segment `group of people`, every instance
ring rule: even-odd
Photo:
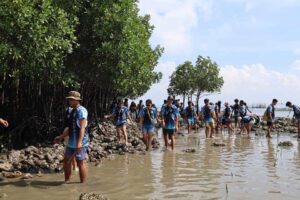
[[[133,101],[128,107],[128,100],[124,102],[122,99],[117,100],[111,107],[111,113],[103,117],[108,118],[112,118],[116,127],[116,131],[119,141],[128,146],[127,123],[137,123],[143,134],[143,140],[146,146],[147,151],[151,151],[151,144],[153,136],[158,123],[162,128],[163,136],[166,150],[170,146],[173,151],[175,144],[175,133],[179,130],[181,118],[185,120],[189,134],[193,128],[197,129],[201,121],[205,126],[205,133],[207,138],[212,138],[215,132],[222,130],[226,126],[230,135],[235,129],[239,129],[238,134],[245,132],[250,133],[252,125],[260,122],[260,117],[254,114],[248,109],[247,105],[244,101],[236,99],[234,104],[230,106],[228,102],[224,102],[224,107],[222,107],[220,102],[213,104],[207,99],[204,100],[204,105],[198,113],[192,101],[188,101],[188,106],[184,109],[179,107],[178,101],[174,104],[174,98],[170,95],[164,102],[159,112],[151,99],[145,101],[146,107],[141,100],[137,106]],[[65,152],[64,163],[65,181],[69,182],[72,170],[72,160],[76,160],[77,165],[79,169],[80,181],[85,182],[87,173],[84,161],[86,158],[86,153],[88,145],[88,136],[87,125],[88,113],[86,109],[80,105],[81,98],[79,93],[75,91],[70,91],[67,97],[70,108],[67,109],[66,127],[61,135],[56,137],[54,141],[58,142],[68,136],[69,138]],[[271,139],[271,133],[275,120],[275,106],[278,101],[274,98],[272,103],[268,106],[263,117],[267,121],[268,129],[266,136]],[[290,102],[286,102],[286,106],[292,108],[298,125],[298,135],[300,139],[300,108],[294,105]]]

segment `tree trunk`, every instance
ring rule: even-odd
[[[196,108],[198,114],[199,112],[199,101],[201,93],[199,90],[196,95]]]

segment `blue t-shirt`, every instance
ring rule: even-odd
[[[239,113],[241,117],[243,117],[247,115],[247,107],[244,105],[243,105],[239,107]]]
[[[239,111],[240,107],[239,104],[235,104],[232,106],[231,107],[233,111],[235,117],[236,115],[236,117],[239,116]]]
[[[116,126],[123,124],[127,122],[128,113],[129,111],[127,107],[123,106],[120,108],[121,107],[116,107],[114,111],[114,121]]]
[[[185,108],[185,116],[189,119],[194,119],[194,118],[196,115],[195,107],[193,106],[194,107],[189,107],[189,106]]]
[[[87,110],[82,106],[78,106],[80,107],[72,109],[70,108],[68,109],[69,113],[68,121],[69,133],[69,138],[68,145],[66,145],[70,148],[76,148],[78,141],[80,129],[80,121],[84,119],[88,120],[86,119],[88,118],[88,114]],[[85,128],[85,133],[83,138],[82,141],[82,145],[83,147],[87,147],[89,138],[87,130],[87,124]]]
[[[225,119],[229,119],[230,118],[231,110],[229,106],[225,107],[223,118]]]
[[[275,109],[273,105],[271,103],[267,108],[266,112],[268,121],[270,121],[269,116],[270,112],[271,113],[272,119],[274,122],[275,114]]]
[[[201,108],[201,112],[205,121],[213,119],[212,118],[212,106],[204,106]]]
[[[167,105],[162,107],[162,111],[161,111],[163,118],[164,116],[165,125],[165,129],[173,129],[177,128],[175,126],[175,119],[179,117],[179,112],[176,106],[172,105],[173,106],[167,106]]]
[[[294,116],[298,119],[300,119],[300,108],[298,106],[294,105],[293,106]]]
[[[157,113],[155,108],[151,108],[148,112],[148,109],[146,108],[144,108],[142,113],[141,117],[143,117],[143,127],[145,127],[149,128],[153,127],[153,123],[152,125],[150,117],[153,119],[156,119],[157,117]]]

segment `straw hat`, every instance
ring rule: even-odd
[[[71,91],[67,94],[69,95],[65,98],[68,99],[72,99],[80,101],[81,100],[81,96],[79,92],[75,91]]]

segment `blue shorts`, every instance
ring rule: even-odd
[[[154,126],[143,126],[143,130],[142,128],[143,132],[143,134],[152,133],[154,133],[155,129]]]
[[[87,147],[82,147],[79,152],[77,152],[75,156],[76,160],[85,160],[86,158]],[[76,152],[76,149],[75,148],[71,148],[67,147],[65,153],[65,158],[69,158],[73,156],[72,155]]]
[[[116,125],[116,128],[121,128],[126,125],[126,122],[119,124]]]
[[[163,134],[166,135],[172,136],[175,132],[175,129],[163,129]]]
[[[188,124],[191,125],[195,125],[195,119],[193,118],[188,118]]]

